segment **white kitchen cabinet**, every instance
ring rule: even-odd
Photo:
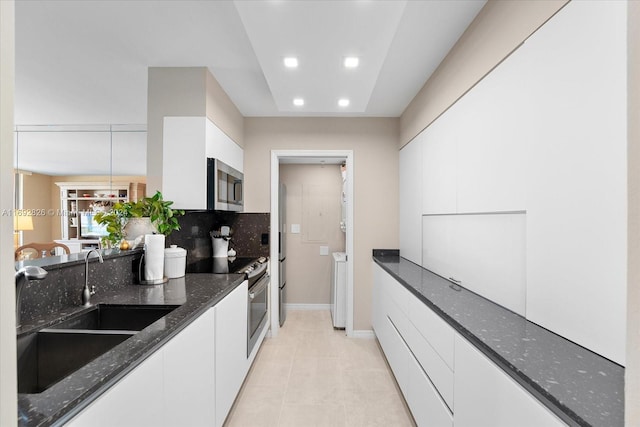
[[[374,291],[373,320],[374,330],[390,367],[416,421],[421,425],[451,426],[451,412],[448,406],[453,407],[453,372],[432,349],[429,344],[417,330],[408,314],[413,300],[418,300],[414,295],[379,266],[374,263]]]
[[[172,200],[176,209],[207,209],[207,157],[217,158],[239,171],[243,171],[243,150],[206,117],[165,117],[163,128],[163,153],[162,190],[165,200]]]
[[[422,132],[422,214],[431,214],[453,213],[457,212],[457,135],[453,131],[456,125],[443,115]]]
[[[447,278],[455,276],[455,269],[457,260],[456,250],[455,215],[429,215],[422,218],[422,249],[423,253],[421,266],[443,277]]]
[[[570,2],[524,44],[531,58],[531,72],[538,76],[529,83],[529,101],[537,106],[536,121],[545,125],[536,127],[528,152],[527,213],[527,318],[620,364],[625,365],[627,262],[627,59],[626,55],[627,9],[625,2]]]
[[[422,243],[419,231],[422,225],[422,147],[424,137],[422,133],[400,150],[399,189],[400,214],[399,233],[400,250],[403,257],[415,263],[420,265],[422,254]]]
[[[171,426],[212,426],[215,419],[215,375],[214,308],[211,308],[174,337],[162,349],[164,356],[164,406],[165,410],[164,425]]]
[[[522,94],[526,89],[525,79],[528,74],[525,61],[518,60],[523,53],[519,49],[479,82],[456,103],[456,108],[447,112],[452,128],[447,131],[457,134],[457,189],[457,213],[521,211],[526,209],[525,181],[526,177],[526,160],[525,143],[531,131],[530,127],[533,123],[533,118],[529,114],[528,99]]]
[[[249,362],[247,356],[247,308],[248,282],[245,281],[215,306],[215,375],[216,379],[215,392],[216,426],[222,426],[244,381],[249,368]]]
[[[439,275],[457,282],[462,286],[487,298],[521,315],[525,316],[526,278],[526,215],[522,213],[503,214],[459,215],[431,215],[423,217],[423,266]]]
[[[205,124],[206,128],[206,156],[210,158],[215,158],[221,160],[225,163],[238,171],[243,172],[243,149],[237,144],[211,121],[207,119]]]
[[[164,384],[163,375],[163,353],[160,349],[149,357],[75,417],[66,425],[70,427],[145,427],[169,426],[165,422],[165,405],[163,397]]]
[[[523,427],[552,427],[565,425],[560,419],[475,348],[464,338],[456,335],[455,348],[455,377],[454,398],[455,402],[454,423],[456,427],[510,427],[514,426]]]
[[[439,396],[439,392],[432,383],[429,376],[424,372],[420,364],[410,353],[408,360],[408,391],[406,394],[406,401],[418,426],[443,427],[453,427],[453,418],[452,413]]]

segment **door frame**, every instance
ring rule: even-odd
[[[347,257],[347,279],[346,288],[347,293],[346,336],[353,337],[354,302],[353,287],[354,231],[353,195],[354,181],[354,155],[353,150],[271,150],[271,188],[270,243],[271,274],[270,309],[270,331],[272,337],[277,337],[280,328],[279,323],[279,270],[276,263],[278,259],[278,246],[274,243],[278,241],[279,215],[278,211],[279,187],[279,169],[281,160],[288,159],[309,159],[330,157],[335,158],[344,158],[346,165],[346,225],[345,246]]]

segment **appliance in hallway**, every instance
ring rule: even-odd
[[[286,186],[281,182],[279,192],[279,212],[278,216],[279,220],[279,226],[278,239],[279,249],[278,253],[279,269],[279,321],[280,327],[284,324],[286,317],[285,303],[286,301],[286,224]]]
[[[332,282],[331,287],[331,315],[334,329],[344,329],[346,326],[346,262],[347,258],[345,252],[334,252],[333,254]]]

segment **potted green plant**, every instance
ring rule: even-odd
[[[137,201],[116,203],[111,211],[96,213],[96,222],[106,225],[109,235],[103,238],[103,243],[113,246],[119,244],[123,239],[132,240],[142,234],[156,232],[167,236],[180,228],[178,217],[184,215],[184,211],[171,208],[173,202],[164,200],[161,192],[157,191],[152,197],[145,197]],[[143,226],[134,227],[133,222],[146,222]]]

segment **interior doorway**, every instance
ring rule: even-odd
[[[346,169],[345,174],[345,231],[344,250],[347,259],[346,308],[345,331],[347,336],[353,336],[353,211],[353,177],[354,163],[352,150],[272,150],[271,155],[271,222],[270,241],[275,243],[271,245],[271,273],[270,310],[271,336],[278,336],[280,312],[279,314],[280,288],[274,285],[280,283],[279,258],[279,231],[280,225],[279,204],[281,188],[280,183],[280,164],[344,164]]]

